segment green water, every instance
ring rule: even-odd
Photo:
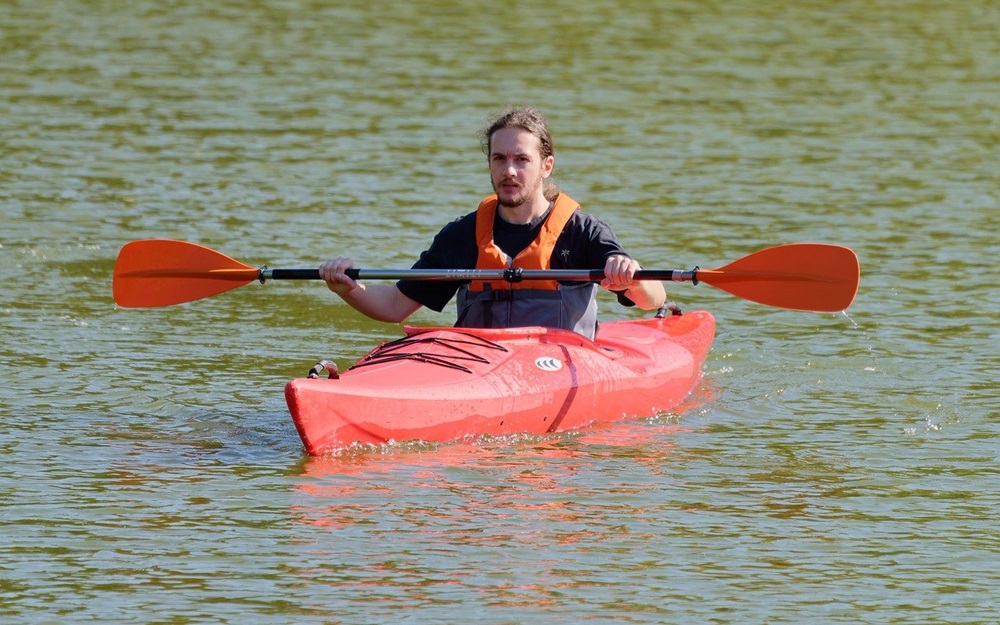
[[[1000,296],[997,284],[1000,220],[1000,5],[994,2],[660,2],[620,1],[362,3],[43,0],[0,3],[0,559],[0,618],[5,623],[718,623],[994,623],[1000,619],[997,597]],[[608,221],[645,266],[665,269],[718,266],[770,244],[818,240],[851,246],[862,260],[862,287],[848,314],[807,314],[759,307],[703,285],[667,285],[675,302],[715,313],[719,332],[691,410],[578,434],[441,446],[419,445],[327,458],[306,458],[283,403],[282,385],[324,356],[346,366],[399,328],[362,319],[317,284],[271,282],[172,309],[118,310],[111,299],[110,276],[118,249],[129,240],[163,236],[200,242],[253,265],[308,267],[342,253],[369,267],[406,268],[442,224],[472,209],[490,188],[475,133],[493,107],[506,101],[533,101],[547,113],[556,136],[557,182],[591,212]],[[447,324],[453,315],[420,311],[413,323]],[[603,319],[635,316],[603,298]]]

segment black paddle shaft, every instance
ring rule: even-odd
[[[499,270],[481,269],[462,270],[440,269],[418,269],[396,270],[370,269],[348,269],[346,275],[355,280],[370,279],[456,281],[470,281],[475,280],[490,281],[501,280],[511,283],[534,280],[545,280],[591,282],[598,282],[604,278],[604,271],[600,269],[590,270],[525,270],[517,267]],[[318,269],[269,269],[265,266],[260,269],[259,279],[262,284],[268,279],[285,280],[316,280],[320,278]],[[633,279],[642,280],[681,281],[692,281],[697,283],[697,269],[691,271],[671,270],[638,270]]]

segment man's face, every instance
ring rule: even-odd
[[[491,151],[489,156],[492,186],[498,196],[500,205],[511,207],[520,206],[537,194],[542,195],[542,181],[551,174],[554,164],[554,158],[550,156],[544,159],[541,156],[541,141],[527,130],[515,127],[508,127],[497,130],[491,137]]]

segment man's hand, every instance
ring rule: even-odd
[[[349,258],[341,257],[336,258],[322,263],[319,268],[320,277],[324,280],[331,291],[343,297],[343,296],[360,287],[358,283],[344,273],[349,269],[353,268],[353,260]]]
[[[625,291],[634,286],[633,276],[640,268],[639,263],[633,259],[622,255],[616,255],[608,258],[604,268],[604,279],[600,282],[601,286],[607,289],[615,291]]]
[[[602,287],[613,291],[620,292],[624,291],[626,297],[633,302],[640,308],[646,310],[654,310],[663,305],[666,299],[666,294],[662,282],[654,280],[633,280],[635,273],[641,268],[638,262],[626,256],[617,255],[607,258],[604,270],[605,277],[600,283]]]

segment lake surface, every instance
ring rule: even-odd
[[[41,0],[0,4],[0,525],[0,618],[5,623],[683,623],[994,623],[1000,621],[1000,443],[1000,264],[1000,5],[993,1],[697,2],[587,1],[371,3]],[[400,328],[363,319],[317,283],[269,282],[178,307],[120,310],[111,299],[111,274],[118,249],[129,240],[158,237],[196,241],[253,265],[308,268],[341,253],[368,267],[406,268],[445,222],[473,209],[490,188],[476,133],[492,109],[506,101],[533,102],[545,111],[556,136],[558,184],[616,230],[628,249],[649,268],[715,267],[772,244],[817,240],[851,246],[862,260],[862,286],[846,314],[793,313],[748,303],[705,285],[668,285],[671,298],[687,309],[709,308],[718,318],[717,338],[689,410],[572,434],[438,445],[413,444],[318,458],[306,457],[284,405],[282,385],[325,357],[345,367]],[[450,324],[450,311],[416,313],[413,324]],[[639,316],[601,296],[603,319]]]

